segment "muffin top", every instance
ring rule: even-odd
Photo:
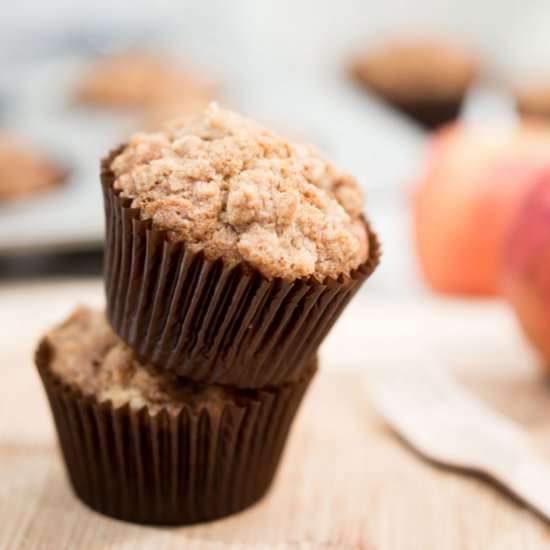
[[[477,76],[478,70],[477,63],[469,53],[446,45],[424,41],[413,41],[409,42],[399,42],[364,54],[357,58],[352,67],[353,76],[361,82],[370,86],[383,95],[393,99],[425,100],[430,99],[451,99],[464,93]]]
[[[213,89],[196,75],[184,70],[172,61],[148,52],[131,51],[108,57],[101,58],[93,63],[77,85],[75,92],[76,98],[83,103],[111,107],[124,107],[131,108],[152,106],[166,103],[197,102],[202,100],[205,105],[212,97]]]
[[[360,215],[363,203],[361,191],[355,179],[335,168],[326,158],[309,146],[289,142],[251,120],[211,103],[201,117],[175,122],[162,132],[135,134],[111,163],[115,189],[132,201],[132,207],[139,209],[141,219],[151,219],[155,228],[165,230],[172,241],[183,241],[192,252],[202,251],[209,260],[221,258],[229,265],[245,261],[267,278],[279,277],[289,280],[313,276],[319,280],[348,273],[365,261],[368,255],[367,232]]]
[[[20,199],[38,192],[44,191],[63,183],[65,176],[64,171],[39,153],[35,153],[6,132],[0,130],[0,201],[6,201]]]
[[[83,394],[95,396],[100,402],[110,400],[116,408],[127,403],[136,410],[146,405],[153,414],[163,408],[167,408],[173,412],[178,412],[185,405],[194,409],[208,407],[211,412],[222,409],[224,402],[237,402],[240,395],[248,395],[253,392],[240,392],[214,385],[208,385],[186,381],[167,371],[139,362],[130,348],[119,339],[110,328],[103,312],[95,311],[85,307],[78,307],[64,323],[50,331],[45,337],[52,351],[50,367],[55,374],[66,383],[80,390]]]

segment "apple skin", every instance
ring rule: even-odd
[[[537,179],[550,163],[550,126],[533,122],[526,122],[516,127],[508,128],[466,126],[460,123],[445,127],[433,135],[430,145],[427,165],[413,195],[414,229],[417,252],[421,270],[428,285],[434,290],[442,293],[464,295],[494,295],[499,293],[502,250],[508,232],[525,197]]]
[[[550,368],[550,168],[541,178],[526,200],[510,232],[508,240],[504,248],[503,261],[502,292],[512,306],[525,335],[542,356],[546,363]]]

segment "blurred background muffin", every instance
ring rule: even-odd
[[[4,130],[0,130],[0,202],[14,201],[33,196],[55,188],[61,185],[65,179],[65,171],[52,160],[48,159],[43,152],[34,150],[19,138]]]
[[[124,53],[103,57],[92,62],[76,86],[75,93],[76,99],[80,102],[95,106],[114,108],[147,108],[170,105],[186,105],[187,111],[202,100],[202,106],[215,95],[213,88],[195,74],[181,67],[173,60],[146,51],[129,51]]]
[[[352,64],[351,71],[353,78],[360,84],[366,87],[426,127],[433,128],[457,117],[465,94],[480,73],[477,61],[471,54],[464,50],[442,42],[420,39],[392,43],[360,54]]]

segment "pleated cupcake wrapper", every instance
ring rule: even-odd
[[[360,87],[369,89],[371,92],[381,96],[388,104],[400,110],[404,113],[429,130],[435,130],[440,126],[457,118],[460,112],[464,97],[464,92],[457,91],[456,96],[447,98],[425,97],[424,99],[407,96],[406,93],[400,98],[386,96],[363,75],[360,67],[354,67],[352,71],[351,75]]]
[[[261,388],[298,380],[306,366],[348,302],[379,263],[380,249],[376,236],[369,228],[370,246],[369,260],[349,275],[320,283],[314,279],[287,282],[281,279],[267,280],[245,263],[229,268],[220,260],[211,262],[201,253],[193,253],[185,248],[185,243],[171,243],[165,232],[153,229],[149,220],[140,220],[138,210],[130,208],[130,200],[121,197],[113,187],[113,175],[109,167],[114,153],[102,163],[102,174],[106,219],[105,281],[107,300],[107,317],[113,329],[143,360],[195,381],[228,385],[240,388]]]
[[[267,491],[276,471],[293,418],[315,371],[315,362],[309,364],[310,372],[300,382],[271,390],[243,391],[238,403],[228,402],[215,409],[207,407],[195,410],[185,405],[178,414],[164,409],[153,415],[146,406],[138,410],[125,406],[114,408],[110,401],[99,403],[95,398],[85,396],[60,381],[50,368],[52,350],[47,341],[43,341],[36,352],[36,363],[48,396],[69,478],[76,494],[90,507],[104,514],[123,520],[147,524],[181,525],[215,519],[243,509],[260,499]]]
[[[410,100],[404,99],[401,101],[394,101],[393,104],[402,111],[428,129],[434,130],[444,124],[457,118],[459,114],[462,102],[462,97],[455,98],[435,100]]]

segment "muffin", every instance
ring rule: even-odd
[[[213,519],[241,510],[261,498],[268,489],[276,470],[293,418],[315,370],[315,360],[311,360],[302,380],[294,384],[259,391],[239,390],[195,383],[181,379],[169,372],[139,362],[132,352],[110,329],[103,313],[80,307],[62,324],[49,332],[42,340],[36,352],[36,363],[49,399],[70,481],[77,495],[90,507],[100,512],[123,520],[151,524],[184,524]]]
[[[200,109],[212,98],[213,92],[212,87],[196,75],[184,70],[173,61],[145,52],[128,52],[96,60],[76,85],[75,96],[79,102],[95,106],[114,108],[149,109],[167,104],[180,104],[186,102],[188,106],[202,102]]]
[[[524,85],[518,88],[516,93],[517,97],[517,107],[519,112],[523,115],[531,117],[550,118],[550,80],[545,83]]]
[[[8,133],[0,130],[0,202],[14,201],[33,196],[55,188],[61,185],[66,177],[62,169],[39,153],[35,153]]]
[[[308,146],[290,143],[242,116],[211,104],[202,117],[159,133],[140,133],[102,162],[102,180],[106,211],[106,242],[105,275],[108,318],[115,332],[144,360],[193,380],[251,389],[296,381],[349,300],[375,268],[379,257],[378,241],[361,214],[362,195],[355,179],[337,170],[327,159]]]
[[[474,58],[467,52],[442,44],[423,41],[412,41],[395,43],[377,50],[367,52],[358,57],[353,63],[351,71],[354,79],[427,128],[432,129],[457,117],[465,94],[477,77],[479,72],[478,66]]]

